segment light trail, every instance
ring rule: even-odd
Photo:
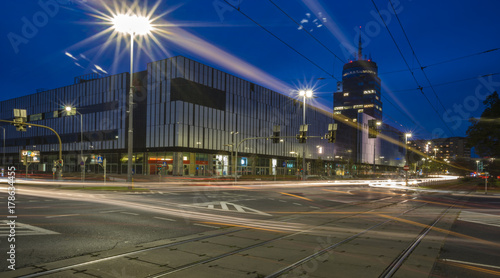
[[[280,192],[278,193],[285,195],[286,195],[297,198],[313,202],[314,201],[308,198],[304,197],[303,197],[296,195],[288,193]]]

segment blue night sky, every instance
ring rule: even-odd
[[[334,91],[344,63],[351,59],[359,37],[359,26],[362,26],[363,53],[371,56],[378,65],[382,86],[384,121],[406,132],[411,131],[415,138],[428,139],[436,137],[465,136],[469,117],[479,117],[484,108],[482,102],[486,96],[500,87],[500,50],[472,55],[500,47],[499,20],[500,1],[492,0],[465,1],[391,0],[418,60],[414,57],[405,36],[388,0],[363,0],[341,1],[311,0],[226,0],[240,9],[236,11],[223,0],[159,1],[139,1],[138,8],[148,12],[154,10],[155,40],[149,39],[135,55],[135,71],[145,70],[148,62],[159,60],[176,55],[186,56],[285,94],[296,96],[295,90],[302,86],[314,86],[315,95],[314,105],[332,112]],[[4,13],[0,19],[2,71],[0,101],[33,93],[40,88],[50,89],[72,84],[74,77],[97,71],[113,74],[129,71],[129,39],[118,41],[110,32],[98,34],[111,26],[103,18],[120,9],[125,1],[119,1],[120,8],[112,1],[72,0],[4,1]],[[416,82],[378,14],[373,1],[379,10],[409,66],[414,72]],[[431,89],[417,61],[422,65],[435,91]],[[300,29],[289,17],[302,25],[317,41]],[[274,37],[242,14],[248,16],[279,38]],[[416,87],[423,86],[423,95]]]

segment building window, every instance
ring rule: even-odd
[[[339,111],[335,111],[334,114],[341,114],[341,112]]]
[[[375,94],[375,90],[366,90],[362,93],[367,94]]]
[[[334,110],[342,110],[345,108],[341,106],[338,107],[334,107]]]
[[[349,96],[349,93],[343,93],[343,96]]]
[[[354,105],[353,108],[356,109],[363,108],[363,105]]]
[[[365,111],[362,109],[358,109],[358,113],[363,113]]]
[[[367,104],[363,106],[365,107],[363,108],[370,108],[375,106],[372,104]]]

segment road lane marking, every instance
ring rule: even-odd
[[[311,206],[308,207],[315,209],[319,209],[319,207]]]
[[[198,226],[213,228],[218,229],[220,228],[215,226],[202,224],[196,223],[192,224]]]
[[[302,206],[302,204],[298,203],[294,203],[292,204]]]
[[[177,220],[167,218],[159,217],[154,217],[152,218],[163,220],[175,222]]]
[[[72,216],[81,215],[79,214],[69,214],[67,215],[59,215],[47,216],[44,218],[52,218],[63,217]]]
[[[346,194],[352,195],[354,194],[349,191],[347,192],[334,190],[324,189],[321,190],[332,192]]]
[[[281,194],[286,195],[297,198],[303,199],[308,201],[312,201],[310,202],[314,201],[308,198],[304,197],[303,197],[296,195],[288,193],[282,192],[278,192]]]
[[[472,265],[477,266],[492,268],[496,269],[500,269],[500,267],[498,266],[484,264],[469,262],[457,260],[449,259],[441,259],[445,262],[452,262],[456,263]]]
[[[138,216],[139,214],[128,212],[121,212],[119,213],[125,214]]]
[[[112,210],[110,211],[102,211],[98,213],[109,213],[120,212],[123,210]]]

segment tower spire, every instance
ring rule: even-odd
[[[360,29],[359,37],[358,48],[358,60],[361,60],[362,58],[362,48],[361,33],[361,26],[359,27]]]

